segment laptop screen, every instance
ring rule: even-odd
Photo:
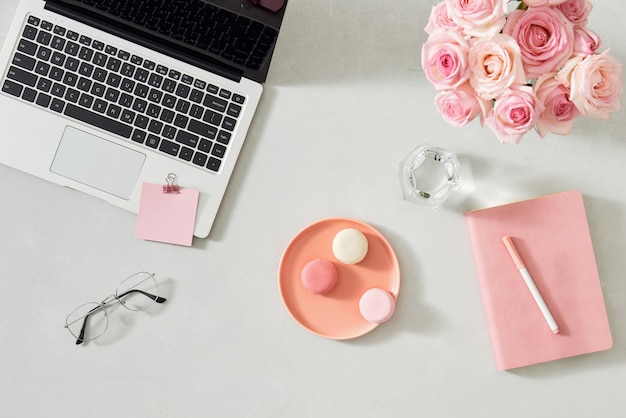
[[[249,78],[261,83],[265,81],[276,41],[285,11],[287,0],[46,0],[46,8],[150,48],[231,79]]]

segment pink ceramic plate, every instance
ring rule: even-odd
[[[355,220],[344,218],[331,218],[319,221],[306,227],[295,236],[284,251],[279,268],[279,288],[284,305],[295,320],[306,329],[315,334],[332,339],[348,339],[360,336],[374,329],[378,325],[366,321],[359,312],[359,301],[362,294],[367,290],[374,287],[385,289],[397,298],[399,290],[400,278],[398,262],[392,248],[383,236],[368,224]],[[338,271],[338,282],[334,289],[324,295],[316,295],[308,292],[302,285],[300,276],[303,266],[313,258],[325,258],[334,263]],[[336,233],[345,228],[354,228],[362,232],[367,238],[369,247],[366,257],[359,264],[345,265],[334,258],[332,251],[332,241]]]

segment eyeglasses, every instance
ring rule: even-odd
[[[76,339],[76,345],[93,340],[103,335],[108,328],[109,322],[107,309],[115,302],[132,311],[140,311],[146,309],[155,303],[164,303],[166,299],[158,295],[158,286],[153,273],[139,272],[128,277],[121,282],[117,288],[115,294],[108,296],[101,303],[89,302],[78,307],[67,316],[65,326]]]

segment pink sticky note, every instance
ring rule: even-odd
[[[147,183],[143,183],[142,187],[135,234],[137,238],[181,245],[191,246],[193,237],[197,207],[199,196],[199,191],[194,189],[180,188],[179,193],[163,193],[163,185]]]

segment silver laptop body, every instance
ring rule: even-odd
[[[176,174],[179,186],[201,190],[194,235],[203,238],[209,234],[260,98],[265,77],[284,10],[270,11],[257,4],[246,5],[253,18],[235,17],[234,13],[245,4],[240,1],[222,1],[217,15],[210,2],[146,0],[147,6],[136,6],[137,16],[120,15],[129,4],[140,4],[135,1],[99,0],[25,0],[20,3],[0,55],[0,111],[2,126],[0,137],[0,162],[43,179],[90,194],[129,211],[138,212],[141,183],[164,183],[169,172]],[[250,28],[236,36],[258,35],[259,21],[267,15],[274,24],[273,41],[266,35],[261,42],[249,38],[247,43],[264,42],[265,56],[246,57],[243,51],[218,45],[209,36],[213,19],[233,21],[239,19]],[[166,18],[159,8],[175,7],[195,8],[184,18]],[[216,59],[201,53],[210,50],[216,54]],[[185,35],[182,26],[196,29]],[[178,31],[174,37],[168,30]]]

